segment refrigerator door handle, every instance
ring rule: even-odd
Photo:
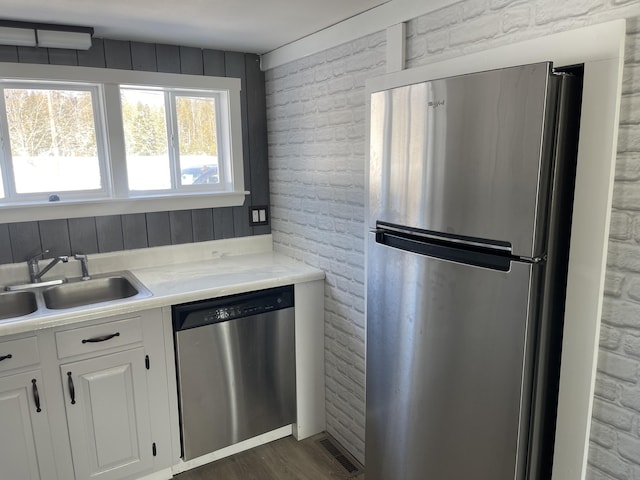
[[[449,247],[454,250],[459,250],[478,253],[483,256],[508,258],[513,261],[536,265],[547,262],[547,254],[532,257],[513,255],[509,243],[461,236],[452,234],[444,234],[440,232],[432,232],[378,221],[375,228],[370,228],[369,232],[375,235],[376,243],[392,246],[410,251],[414,251],[397,245],[392,245],[389,241],[385,241],[385,235],[402,240],[410,240],[419,244],[425,244]],[[493,261],[488,265],[471,262],[469,263],[494,268]],[[508,268],[497,268],[508,272]],[[453,257],[451,260],[459,261]],[[437,258],[442,258],[436,255]]]
[[[436,232],[378,221],[374,232],[396,234],[413,237],[419,241],[438,243],[444,242],[453,244],[456,248],[480,248],[499,255],[511,255],[512,251],[511,244],[507,242],[444,233],[442,232]]]
[[[411,253],[454,262],[505,272],[511,271],[511,261],[518,259],[509,255],[501,255],[478,248],[462,248],[458,245],[426,239],[389,231],[381,228],[372,230],[376,243],[381,245],[406,251]]]

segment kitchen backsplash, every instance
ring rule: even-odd
[[[251,192],[243,206],[233,207],[117,215],[0,224],[0,264],[23,262],[36,251],[51,250],[47,257],[80,252],[89,254],[266,234],[270,233],[270,225],[250,227],[249,222],[249,207],[253,205],[269,206],[269,191],[264,73],[260,70],[259,57],[253,54],[168,45],[93,38],[93,47],[87,51],[6,46],[0,46],[0,62],[51,64],[200,75],[233,77],[242,79],[241,98],[245,189]]]

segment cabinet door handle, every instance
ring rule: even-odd
[[[83,339],[82,342],[83,344],[88,343],[97,343],[106,341],[112,339],[112,338],[120,336],[120,332],[115,332],[115,333],[97,337],[95,337],[87,339]]]
[[[41,412],[40,401],[39,393],[38,390],[37,385],[37,381],[36,379],[32,379],[32,387],[34,400],[36,407],[36,412]]]
[[[12,354],[8,354],[6,355],[0,356],[0,361],[2,361],[6,359],[10,359],[12,358]]]
[[[72,378],[72,372],[67,372],[68,380],[68,384],[69,392],[71,400],[71,404],[73,405],[76,403],[75,398],[75,391],[74,384]]]

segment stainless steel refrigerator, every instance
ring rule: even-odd
[[[368,480],[539,480],[550,478],[569,240],[581,93],[580,67],[557,73],[547,62],[436,80],[372,93],[371,116],[367,257],[366,475]]]

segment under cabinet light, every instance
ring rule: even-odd
[[[93,28],[86,27],[14,21],[0,20],[0,45],[7,45],[56,48],[84,50],[91,48],[92,42]]]
[[[31,29],[18,28],[10,27],[0,26],[0,45],[28,46],[35,47],[36,43],[35,30]]]

